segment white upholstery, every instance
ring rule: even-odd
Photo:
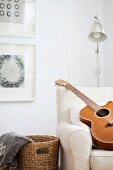
[[[96,170],[113,170],[113,151],[107,151],[101,150],[93,149],[91,153],[90,163],[91,167],[91,169]]]
[[[61,143],[61,170],[109,170],[113,170],[113,151],[105,151],[96,149],[92,149],[92,140],[90,130],[90,128],[84,124],[79,121],[79,119],[78,115],[80,109],[85,106],[84,102],[80,100],[77,96],[68,90],[62,87],[57,87],[57,117],[58,121],[57,130],[57,135],[59,136]],[[89,87],[87,88],[79,88],[79,90],[85,94],[94,101],[98,103],[98,104],[102,103],[106,105],[107,101],[113,100],[113,87],[103,87],[97,88]]]

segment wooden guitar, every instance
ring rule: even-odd
[[[71,91],[75,94],[82,100],[86,103],[87,106],[83,108],[80,112],[80,120],[84,123],[91,127],[91,132],[94,143],[98,148],[106,150],[113,150],[113,102],[111,101],[110,101],[106,104],[103,106],[101,106],[97,104],[85,95],[82,93],[77,89],[67,82],[63,80],[58,80],[54,83],[59,86],[63,86],[67,88],[67,89]]]

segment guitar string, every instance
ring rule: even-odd
[[[109,122],[112,122],[113,121],[112,117],[104,117],[106,116],[105,112],[102,111],[102,110],[100,110],[96,112],[99,112],[103,117],[104,118]],[[95,105],[94,103],[91,107],[91,103],[90,105],[88,104],[92,109],[92,106],[94,110],[96,110],[98,109],[95,109]],[[86,99],[87,100],[86,103],[90,103],[88,101],[86,98],[87,97],[84,97],[83,95],[80,97],[84,99],[85,98],[85,101]],[[98,105],[96,105],[96,108],[97,108]],[[80,95],[79,94],[79,96],[80,96]],[[101,106],[100,105],[100,107],[101,107]]]
[[[105,117],[106,116],[106,113],[101,110],[98,111],[96,112],[99,112],[103,116],[103,118],[105,118],[108,122],[112,122],[113,121],[113,118],[110,116],[110,117]],[[91,104],[90,105],[88,104],[92,108],[93,107],[94,110],[97,110],[97,109],[95,109],[95,106],[96,106],[96,108],[98,107],[98,105],[95,105],[95,103],[93,102],[93,105]],[[86,103],[89,103],[85,96],[82,95],[81,98],[83,98],[84,99],[85,97]],[[79,95],[80,96],[80,95]],[[91,105],[92,105],[92,106]],[[100,106],[101,107],[101,106]]]
[[[102,110],[99,110],[101,111],[97,111],[103,116],[107,116],[104,112],[104,115]],[[113,120],[111,116],[105,119],[107,119],[107,120],[112,122]]]
[[[101,110],[97,111],[109,122],[109,121],[113,121],[112,118],[112,117],[107,118],[104,116],[106,116],[105,112],[104,112]],[[91,103],[90,105],[88,104],[91,108],[93,107],[94,111],[95,110],[95,106],[96,106],[96,110],[97,110],[98,105],[94,105],[96,104],[93,102],[93,106]],[[85,96],[79,94],[79,95],[83,100],[85,97],[86,103],[90,103],[89,102],[88,98],[87,100]]]
[[[98,111],[108,122],[112,122],[113,121],[112,117],[107,117],[106,119],[105,115],[106,117],[105,111],[104,113],[101,109],[100,111]],[[84,100],[84,97],[87,102],[88,104],[89,102],[88,101],[90,99],[87,98],[86,100],[86,97],[82,95],[81,94],[81,98],[83,98]],[[94,110],[95,110],[95,106],[96,106],[97,109],[98,105],[96,105],[95,104],[94,101],[92,106],[94,106]],[[80,96],[80,95],[79,94],[79,96]],[[91,104],[90,103],[90,105],[91,105]],[[100,105],[100,107],[101,107],[101,106]],[[91,106],[91,108],[92,108],[92,107]],[[87,99],[88,99],[88,100],[87,100]]]
[[[107,116],[105,112],[101,110],[100,110],[96,112],[100,113],[103,117],[104,118],[109,122],[113,123],[113,119],[110,115],[110,117],[104,117]]]
[[[103,117],[104,118],[109,122],[112,122],[113,120],[111,116],[110,117],[106,117],[105,118],[106,114],[103,110],[100,110],[96,112],[99,112]],[[94,107],[95,108],[95,104]],[[88,102],[88,101],[87,100],[87,102]],[[94,109],[94,110],[95,110],[96,109]]]
[[[90,103],[90,104],[88,104],[92,109],[93,107],[93,110],[97,110],[97,107],[99,108],[102,107],[96,104],[96,103],[91,100],[86,96],[79,91],[79,90],[75,88],[70,84],[66,84],[69,85],[70,88],[71,86],[72,90],[73,91],[74,91],[76,95],[82,99],[84,102],[84,98],[86,102],[85,101],[86,105],[88,103]],[[112,122],[113,121],[112,117],[105,118],[107,117],[104,116],[106,116],[105,112],[101,111],[103,110],[98,110],[100,111],[96,111],[99,112],[109,123],[109,121]],[[94,103],[92,105],[90,102]],[[67,87],[68,89],[68,86]],[[96,109],[95,109],[95,108],[96,108]]]
[[[105,112],[102,110],[100,110],[96,112],[100,113],[103,117],[104,118],[108,121],[111,122],[113,121],[113,119],[110,115],[110,117],[104,117],[107,116]]]
[[[102,110],[98,110],[100,111],[96,111],[98,112],[103,116],[107,116],[105,112]],[[112,122],[113,120],[113,119],[110,115],[107,119],[106,117],[107,120]]]
[[[109,118],[103,117],[104,118],[107,120],[109,121],[107,122],[113,123],[113,121],[112,117],[107,117]],[[105,112],[104,115],[103,113],[102,115],[103,111],[99,111],[102,116],[106,116]]]

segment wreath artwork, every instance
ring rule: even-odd
[[[17,88],[22,87],[24,86],[25,76],[25,72],[24,63],[22,59],[23,56],[17,55],[0,55],[0,87],[5,88]]]

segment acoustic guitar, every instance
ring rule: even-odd
[[[90,127],[91,127],[91,132],[94,143],[98,148],[106,150],[113,150],[113,103],[112,101],[106,102],[108,103],[102,106],[101,106],[97,104],[81,92],[66,81],[62,80],[58,80],[54,83],[59,86],[63,86],[67,88],[67,89],[71,91],[75,94],[82,100],[86,103],[86,107],[83,108],[80,112],[80,121],[81,121]]]

